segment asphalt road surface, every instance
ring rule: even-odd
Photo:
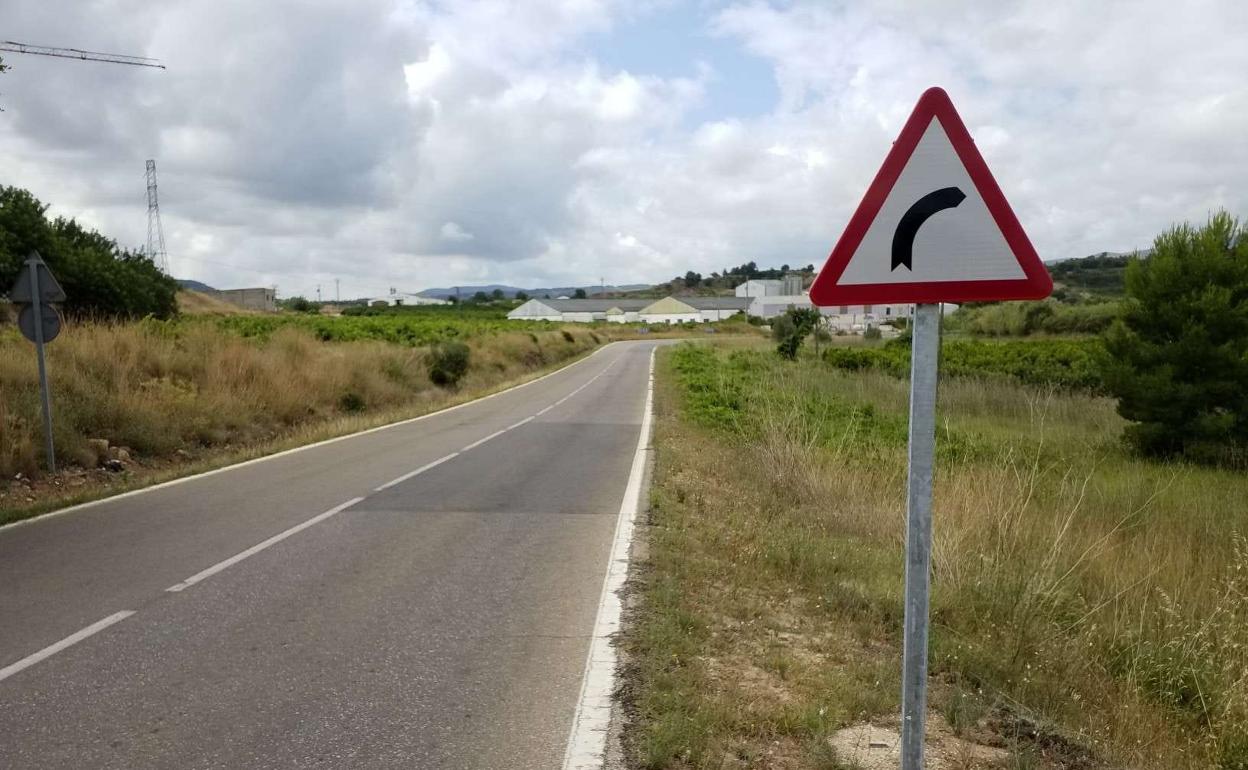
[[[0,530],[0,768],[288,768],[293,767],[558,768],[563,760],[619,511],[639,441],[653,342],[618,343],[539,381],[453,410]]]

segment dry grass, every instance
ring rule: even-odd
[[[1248,768],[1248,547],[1242,503],[1248,484],[1243,475],[1136,460],[1115,443],[1122,425],[1106,400],[999,383],[949,379],[941,387],[934,562],[932,704],[956,730],[1011,748],[1010,767]],[[640,720],[628,739],[635,762],[644,767],[839,767],[825,740],[834,730],[862,720],[895,721],[898,698],[907,383],[871,373],[844,374],[807,361],[785,365],[768,353],[722,352],[685,360],[677,374],[668,355],[662,359],[650,564],[641,586],[643,605],[626,640],[634,660],[632,703]]]
[[[439,389],[428,380],[425,348],[408,348],[377,342],[325,343],[298,329],[284,329],[263,342],[225,334],[208,325],[190,325],[174,335],[140,322],[71,325],[48,349],[48,364],[53,393],[54,433],[62,465],[94,468],[99,459],[87,441],[97,437],[130,449],[139,464],[179,462],[316,435],[316,426],[392,419],[426,411],[494,389],[504,383],[573,358],[607,340],[588,331],[506,332],[468,341],[472,350],[470,371],[455,390]],[[37,476],[43,460],[35,357],[29,344],[10,327],[0,329],[0,479],[0,498],[15,475]],[[20,499],[1,502],[2,518],[11,519],[38,508],[42,500],[27,501],[25,491]]]
[[[178,291],[176,299],[179,313],[185,315],[254,315],[259,311],[250,310],[207,293],[188,289],[183,289]]]

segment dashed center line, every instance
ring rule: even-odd
[[[231,557],[209,567],[166,589],[167,592],[179,592],[248,558],[303,530],[329,518],[357,503],[362,501],[364,497],[356,497],[267,539]]]
[[[398,477],[374,489],[374,491],[379,492],[403,482],[454,458],[458,456],[461,452],[453,452],[445,456]]]
[[[501,429],[485,437],[471,443],[467,445],[460,450],[461,453],[466,452],[491,440],[501,435],[507,431],[507,429]]]
[[[133,615],[134,611],[126,610],[115,613],[68,636],[0,670],[0,681],[44,660],[93,635]]]
[[[237,554],[207,568],[166,589],[166,592],[180,592],[258,553],[363,501],[365,497],[356,497],[271,537]],[[108,616],[20,660],[0,669],[0,682],[136,614],[134,610],[123,610]],[[591,379],[562,398],[534,414],[468,445],[458,452],[453,452],[394,479],[376,488],[378,492],[399,484],[452,459],[505,433],[528,423],[572,398],[608,372],[622,358],[618,358]]]

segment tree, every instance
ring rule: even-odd
[[[587,298],[586,292],[583,288],[579,288],[575,290],[574,295],[573,295],[575,299],[583,299]]]
[[[148,315],[164,318],[176,314],[178,285],[175,280],[161,272],[147,256],[119,248],[116,242],[95,231],[85,229],[72,219],[60,217],[50,221],[46,216],[47,206],[25,190],[0,186],[0,291],[8,291],[31,250],[38,250],[68,295],[63,309],[73,316],[140,317]]]
[[[775,318],[772,323],[772,329],[773,339],[778,343],[777,352],[783,357],[789,360],[794,360],[804,339],[816,326],[820,318],[819,311],[815,308],[796,308],[790,307],[785,313]]]
[[[491,300],[496,301],[500,301],[505,299],[505,293],[500,289],[495,288],[491,293]]]
[[[1106,387],[1119,399],[1118,412],[1133,423],[1126,430],[1126,439],[1142,453],[1160,456],[1182,455],[1197,461],[1248,465],[1248,231],[1226,212],[1218,212],[1202,228],[1183,223],[1156,238],[1151,257],[1133,259],[1125,270],[1126,297],[1118,318],[1104,336],[1109,359],[1105,368]]]
[[[526,292],[522,291],[518,291],[515,295],[515,300],[523,302],[529,300],[529,296]]]
[[[684,285],[688,288],[695,288],[701,281],[701,276],[699,273],[692,271],[688,271],[683,278]]]
[[[478,291],[474,293],[471,302],[478,304],[482,304],[490,302],[490,297],[483,291]]]

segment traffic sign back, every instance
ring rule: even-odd
[[[944,90],[934,87],[923,94],[809,292],[814,305],[1024,299],[1041,299],[1052,291],[1052,281]]]
[[[62,327],[62,322],[60,314],[54,306],[49,304],[39,305],[40,317],[36,318],[35,305],[24,305],[18,314],[18,327],[23,336],[34,343],[38,338],[35,327],[36,323],[42,323],[42,343],[49,343],[58,337]]]
[[[67,298],[65,293],[37,252],[32,252],[19,273],[16,281],[9,293],[9,300],[16,304],[28,304],[33,302],[33,297],[31,291],[31,277],[30,273],[32,269],[38,270],[38,282],[41,302],[48,303],[55,303],[64,302]]]

